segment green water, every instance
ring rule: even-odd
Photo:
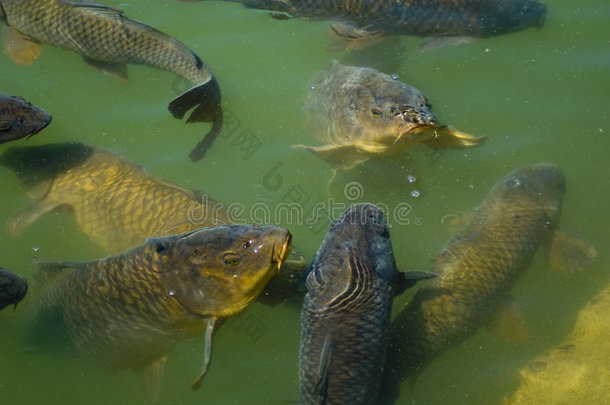
[[[540,253],[512,291],[528,320],[529,337],[525,345],[504,344],[484,329],[438,358],[422,373],[412,393],[405,383],[400,404],[501,404],[519,385],[519,370],[537,355],[563,341],[572,328],[578,310],[610,281],[607,268],[610,221],[609,152],[610,51],[609,4],[603,0],[576,3],[568,0],[547,1],[549,11],[545,28],[420,53],[415,50],[420,38],[404,38],[355,54],[326,52],[328,22],[271,19],[266,13],[223,2],[185,3],[143,0],[129,3],[105,2],[122,8],[128,16],[147,23],[184,41],[214,69],[222,89],[225,110],[231,120],[204,160],[192,164],[186,155],[204,133],[201,125],[187,125],[171,117],[165,106],[186,85],[172,74],[140,66],[130,66],[130,81],[124,82],[86,66],[78,55],[46,46],[40,58],[30,67],[17,66],[4,53],[0,54],[0,93],[20,95],[49,111],[55,117],[50,127],[36,137],[12,143],[21,146],[54,142],[77,141],[108,148],[145,167],[152,174],[190,188],[202,189],[220,202],[242,204],[252,222],[265,212],[250,209],[260,202],[271,208],[291,199],[302,204],[306,215],[317,202],[329,203],[326,185],[333,171],[310,153],[290,148],[295,143],[318,144],[304,128],[302,106],[311,76],[335,58],[345,63],[375,66],[426,92],[440,120],[473,135],[490,137],[480,149],[434,153],[422,147],[413,149],[400,160],[374,162],[338,176],[329,189],[334,204],[366,201],[388,205],[395,256],[401,269],[426,269],[459,223],[448,221],[468,212],[483,199],[493,184],[514,168],[547,160],[561,167],[569,182],[560,225],[588,238],[598,249],[596,265],[577,275],[550,274]],[[226,324],[216,336],[212,367],[199,392],[188,387],[200,368],[203,344],[201,337],[180,343],[169,358],[162,385],[161,404],[297,404],[297,365],[300,308],[290,302],[271,309],[255,302],[241,317]],[[143,387],[133,372],[102,369],[68,352],[45,351],[21,342],[22,318],[30,302],[26,299],[15,312],[8,308],[0,313],[0,404],[66,404],[145,403]],[[36,272],[32,259],[87,260],[103,256],[102,250],[88,241],[68,214],[48,214],[15,240],[0,228],[0,264],[30,278]],[[289,227],[300,252],[310,259],[324,237],[325,217],[310,228],[302,222],[272,215],[269,220]],[[0,224],[30,201],[10,171],[1,169]],[[259,148],[246,149],[239,137],[246,132]],[[412,291],[394,302],[397,309],[410,299]],[[358,195],[344,194],[348,187]]]

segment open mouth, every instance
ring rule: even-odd
[[[292,235],[288,232],[285,240],[281,246],[280,250],[277,253],[274,258],[274,261],[276,261],[278,266],[278,272],[283,262],[286,258],[289,252],[291,244]]]
[[[406,129],[401,131],[395,139],[394,142],[395,144],[399,142],[408,135],[419,135],[433,130],[436,138],[437,134],[436,129],[436,125],[432,124],[423,124],[421,125],[411,126],[406,128]]]

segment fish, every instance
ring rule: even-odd
[[[525,322],[510,294],[515,282],[525,273],[537,249],[542,246],[547,252],[550,269],[561,272],[577,272],[589,266],[595,258],[596,250],[590,243],[575,235],[557,228],[566,189],[566,180],[560,169],[551,163],[544,162],[514,170],[494,185],[479,207],[470,214],[468,222],[448,240],[440,254],[435,257],[432,271],[440,277],[422,284],[411,300],[391,322],[387,360],[377,403],[381,404],[392,403],[398,398],[400,384],[403,379],[410,378],[412,384],[429,363],[444,351],[471,336],[482,326],[488,326],[500,336],[515,342],[523,341],[527,335]]]
[[[399,153],[417,144],[424,144],[433,148],[467,148],[481,145],[487,137],[477,137],[463,133],[449,126],[439,124],[427,97],[423,92],[373,68],[349,66],[333,61],[329,67],[316,76],[305,101],[306,120],[313,134],[326,145],[313,147],[300,144],[293,147],[308,150],[332,165],[336,169],[350,170],[375,156],[386,156]]]
[[[18,303],[22,301],[26,294],[28,289],[28,284],[25,278],[7,269],[0,267],[0,310],[1,310],[10,305],[14,305],[15,309]]]
[[[363,203],[350,207],[331,225],[313,261],[311,270],[306,279],[307,291],[301,313],[301,336],[299,356],[299,381],[300,403],[304,405],[317,404],[372,404],[383,368],[392,301],[394,295],[415,284],[419,280],[437,275],[418,271],[398,273],[391,245],[389,230],[382,211],[373,204]]]
[[[127,64],[140,64],[171,72],[190,81],[196,85],[171,101],[168,108],[175,118],[181,119],[193,108],[186,122],[212,122],[212,127],[201,142],[191,152],[190,157],[194,161],[202,158],[220,132],[223,121],[220,87],[210,67],[188,47],[178,40],[143,23],[130,19],[119,9],[90,1],[48,0],[0,0],[0,17],[5,23],[2,39],[7,54],[18,64],[29,65],[37,59],[42,50],[42,44],[48,44],[75,52],[81,55],[87,63],[105,72],[127,79]]]
[[[77,224],[93,243],[101,247],[106,254],[116,254],[141,244],[149,237],[167,236],[192,231],[199,228],[223,225],[238,220],[227,211],[224,205],[203,192],[182,187],[176,184],[150,175],[141,167],[133,164],[122,157],[105,149],[84,144],[67,142],[24,147],[11,147],[0,155],[0,165],[12,170],[34,202],[13,214],[8,221],[9,236],[17,237],[47,212],[61,210],[67,211],[74,216]],[[303,258],[295,258],[288,261],[282,274],[274,278],[259,299],[272,307],[287,296],[297,292],[296,288],[307,267]]]
[[[271,226],[222,225],[217,227],[203,228],[183,234],[148,239],[144,244],[120,254],[86,262],[41,262],[36,284],[39,288],[34,300],[33,325],[43,325],[51,321],[80,355],[94,362],[116,369],[134,369],[143,379],[150,399],[154,401],[158,398],[160,380],[167,357],[177,342],[204,334],[204,358],[201,372],[192,385],[193,390],[199,388],[210,365],[213,333],[219,323],[243,310],[256,298],[270,278],[279,271],[291,246],[291,234],[287,229]]]
[[[479,37],[484,38],[520,31],[532,27],[540,28],[544,25],[548,7],[538,0],[382,0],[373,1],[355,0],[231,0],[242,4],[249,8],[268,10],[275,12],[272,16],[281,19],[293,17],[314,20],[337,20],[342,22],[331,26],[331,34],[335,39],[334,50],[356,49],[376,43],[388,35],[407,35],[425,37],[434,39],[445,38]]]
[[[8,96],[0,94],[0,144],[26,137],[30,137],[40,132],[50,124],[52,117],[43,109],[32,104],[21,97],[17,96]]]

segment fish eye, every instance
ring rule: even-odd
[[[381,110],[381,109],[375,107],[371,109],[371,115],[375,118],[380,118],[384,115],[383,114]]]
[[[234,266],[238,265],[240,261],[238,257],[235,253],[229,252],[230,253],[225,253],[222,257],[223,262],[228,265],[230,266]]]
[[[7,122],[0,122],[0,131],[7,131],[11,129],[11,124]]]

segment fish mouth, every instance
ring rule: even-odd
[[[434,138],[438,137],[436,123],[428,123],[425,124],[407,127],[407,128],[399,132],[398,136],[395,138],[394,143],[395,144],[401,141],[405,137],[409,135],[419,135],[433,131],[434,133]]]
[[[290,249],[291,244],[292,236],[290,232],[288,232],[284,241],[280,247],[280,250],[274,251],[273,256],[273,261],[277,263],[277,267],[278,271],[279,271],[282,264],[286,259]]]
[[[48,126],[49,126],[52,120],[52,117],[49,116],[48,120],[44,121],[32,131],[28,137],[28,138],[39,133],[43,130]]]

